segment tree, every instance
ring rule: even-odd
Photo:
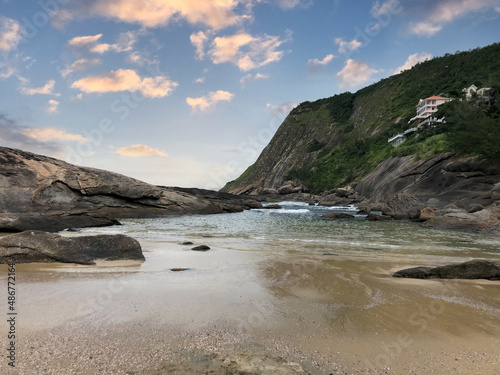
[[[454,101],[441,106],[437,116],[445,116],[446,123],[441,125],[446,132],[446,137],[452,149],[459,154],[466,155],[481,155],[489,161],[500,165],[500,119],[481,105],[474,105],[468,102]]]

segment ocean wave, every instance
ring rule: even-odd
[[[279,204],[281,206],[309,206],[309,204],[305,202],[301,202],[287,201],[283,201],[276,203]]]
[[[308,209],[271,209],[273,210],[265,209],[255,209],[252,211],[265,212],[263,213],[274,214],[311,214],[311,211]]]
[[[359,211],[359,209],[358,207],[353,205],[348,205],[350,206],[316,206],[323,209],[335,210],[340,211]]]

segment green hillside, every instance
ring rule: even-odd
[[[276,188],[287,179],[299,182],[315,193],[349,184],[361,178],[390,156],[414,155],[422,158],[445,152],[450,152],[485,155],[491,162],[500,163],[500,118],[499,100],[493,105],[487,105],[479,101],[468,103],[453,102],[443,107],[449,120],[445,126],[425,129],[402,145],[394,148],[387,142],[388,138],[409,128],[408,121],[415,116],[416,105],[421,98],[437,95],[458,99],[462,97],[462,89],[474,84],[478,87],[492,87],[497,100],[500,92],[500,42],[487,47],[443,56],[418,64],[411,69],[390,77],[353,93],[345,93],[313,102],[304,102],[291,112],[255,164],[236,180],[228,184],[223,190],[239,193],[251,193],[263,188]],[[470,142],[478,147],[464,147],[471,132],[476,133]]]

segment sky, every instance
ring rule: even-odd
[[[347,91],[352,92],[434,57],[484,46],[500,41],[500,0],[127,0],[0,0],[0,145],[60,158],[73,164],[118,172],[153,184],[218,189],[238,176],[255,161],[291,109],[302,102],[325,98]]]

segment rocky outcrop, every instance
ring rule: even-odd
[[[20,233],[13,234],[0,238],[0,263],[62,262],[66,263],[93,264],[95,260],[144,260],[140,244],[133,238],[123,235],[102,235],[86,236],[64,237],[57,234],[38,231],[27,231]]]
[[[382,205],[383,213],[396,219],[410,219],[425,222],[424,225],[432,228],[458,230],[500,236],[500,172],[500,168],[486,165],[478,157],[458,158],[450,154],[444,154],[428,159],[415,161],[412,156],[389,158],[359,182],[355,188],[358,193],[370,199],[362,207],[368,213],[371,207]]]
[[[480,159],[475,157],[463,158],[454,157],[450,154],[442,154],[429,159],[415,161],[413,156],[397,157],[391,157],[379,165],[356,185],[355,190],[363,196],[369,198],[374,205],[386,202],[396,194],[405,194],[421,201],[424,205],[439,208],[452,204],[467,210],[472,206],[476,205],[489,206],[497,200],[497,192],[500,187],[496,187],[500,180],[500,168],[485,165]]]
[[[271,210],[276,209],[283,209],[281,208],[283,207],[278,204],[269,204],[271,205],[263,206],[262,209],[267,209]]]
[[[335,189],[325,192],[321,195],[319,200],[318,205],[323,206],[346,206],[359,203],[363,201],[365,197],[363,197],[351,187],[347,187]]]
[[[115,173],[97,169],[75,166],[60,160],[13,149],[0,147],[0,231],[20,231],[33,229],[55,231],[70,227],[79,227],[113,225],[121,218],[159,216],[177,214],[204,214],[241,211],[245,209],[261,207],[260,203],[252,199],[206,190],[163,187],[151,185],[138,180]]]
[[[500,236],[500,206],[496,204],[487,207],[479,211],[473,212],[471,213],[464,209],[461,209],[455,206],[450,208],[446,208],[437,211],[436,215],[425,222],[424,225],[428,227],[440,229],[448,229],[487,234],[496,236]]]
[[[391,216],[374,214],[375,213],[369,213],[366,218],[366,220],[371,221],[390,221],[394,219]]]
[[[468,262],[457,264],[435,267],[418,267],[401,270],[393,274],[393,277],[404,278],[431,279],[433,278],[448,279],[479,279],[500,280],[500,263],[491,261],[481,260],[473,260]]]
[[[355,216],[349,214],[341,213],[334,213],[332,214],[326,214],[322,215],[323,218],[328,219],[336,220],[347,219],[355,219]]]
[[[400,220],[409,219],[416,219],[420,218],[422,209],[425,207],[417,198],[404,194],[397,194],[392,197],[383,205],[382,210],[383,215],[391,216],[392,218]]]

